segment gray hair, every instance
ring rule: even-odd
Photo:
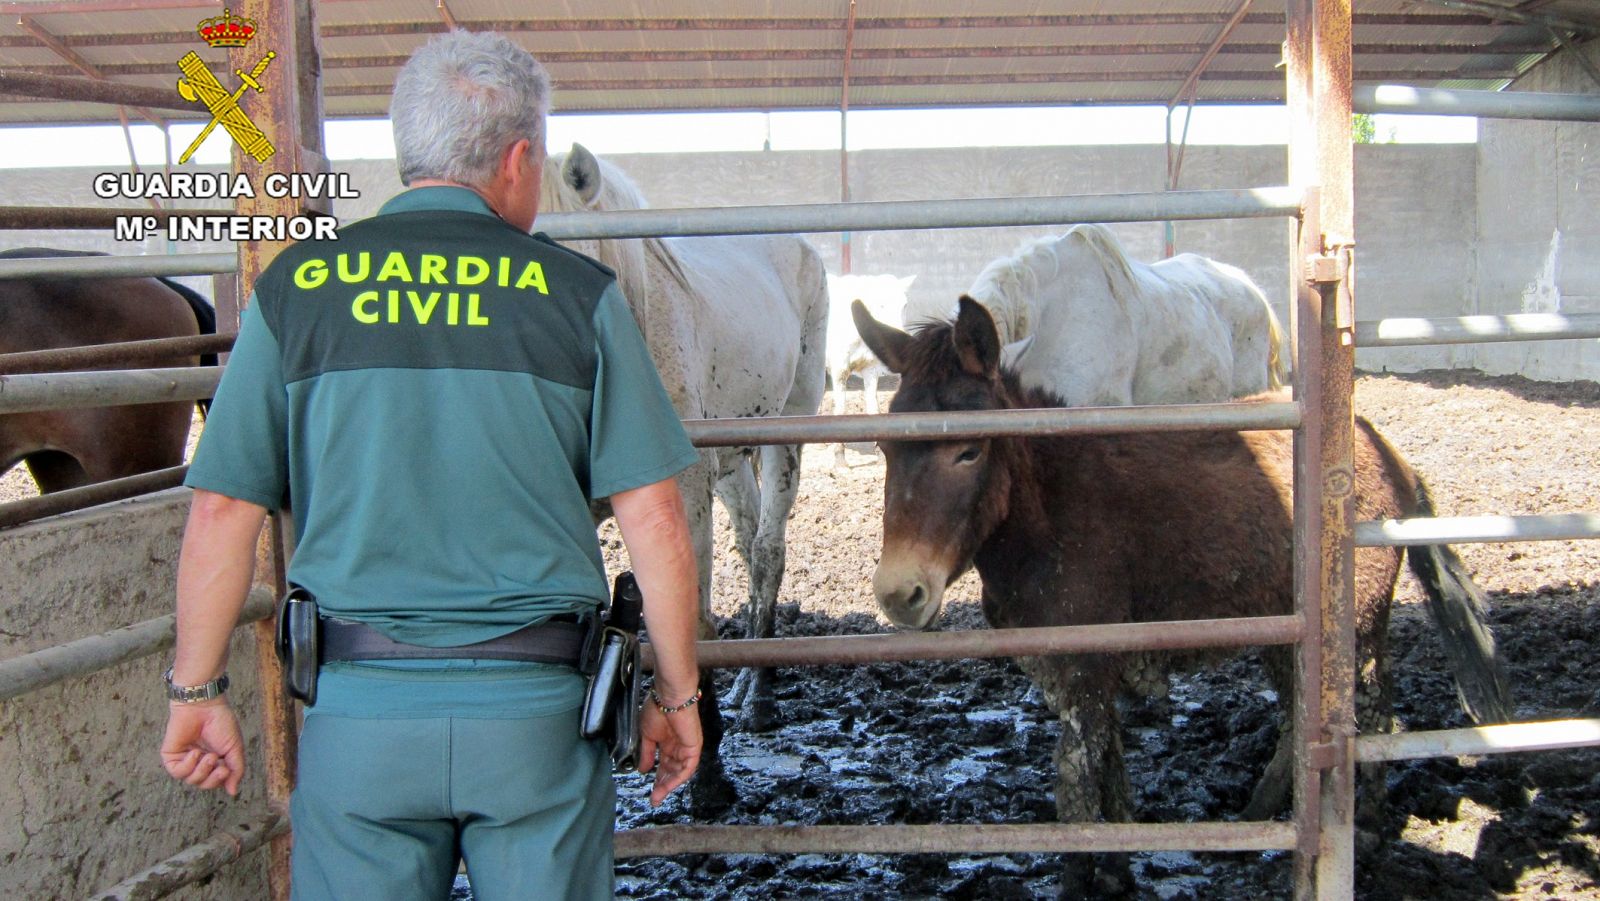
[[[548,74],[532,55],[501,35],[456,30],[430,40],[413,54],[397,75],[390,109],[400,180],[407,185],[418,178],[437,179],[480,188],[491,180],[502,155],[509,146],[522,139],[531,139],[535,148],[543,148],[551,92]]]

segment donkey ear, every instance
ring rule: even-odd
[[[599,194],[602,182],[600,164],[596,157],[581,144],[574,143],[564,161],[562,167],[562,175],[564,182],[575,191],[586,206],[592,205]]]
[[[903,331],[880,322],[875,319],[861,300],[857,299],[851,302],[852,318],[863,341],[879,360],[893,373],[903,373],[906,360],[906,353],[911,337]]]
[[[984,378],[991,378],[997,373],[1001,355],[1001,346],[995,324],[988,310],[968,295],[962,295],[959,300],[959,310],[953,333],[954,344],[963,370],[972,375]]]

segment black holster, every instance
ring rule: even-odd
[[[618,772],[636,769],[640,744],[640,713],[642,701],[642,665],[638,631],[642,613],[642,596],[631,572],[624,572],[615,579],[612,605],[604,621],[605,626],[588,686],[580,721],[580,737],[603,740]]]
[[[312,707],[316,703],[318,673],[321,661],[321,628],[315,598],[301,586],[291,586],[278,610],[275,649],[282,668],[284,688],[289,695]]]

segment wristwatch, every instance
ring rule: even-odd
[[[173,670],[170,666],[163,674],[167,697],[171,701],[182,703],[196,703],[221,696],[229,686],[229,679],[225,672],[212,680],[197,686],[178,686],[173,684],[172,679]]]

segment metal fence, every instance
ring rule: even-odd
[[[1296,719],[1301,749],[1294,821],[1265,823],[1093,824],[969,826],[661,827],[619,833],[617,855],[748,852],[775,853],[1169,850],[1296,850],[1297,897],[1350,897],[1351,799],[1317,781],[1358,761],[1600,744],[1600,721],[1588,720],[1356,738],[1340,749],[1337,701],[1315,698],[1340,652],[1323,634],[1342,625],[1324,618],[1338,603],[1307,583],[1318,579],[1316,547],[1341,538],[1314,511],[1297,520],[1295,543],[1302,551],[1295,615],[1174,624],[1146,623],[972,632],[701,643],[705,667],[830,663],[1296,643],[1302,649],[1300,686]],[[1297,444],[1297,511],[1308,479],[1318,477],[1317,445],[1331,410],[1348,412],[1348,392],[1341,398],[1306,338],[1351,333],[1364,345],[1593,337],[1600,333],[1596,317],[1481,317],[1354,323],[1320,315],[1323,302],[1337,306],[1343,276],[1336,274],[1298,292],[1301,365],[1297,401],[1281,404],[716,420],[687,423],[696,446],[1171,429],[1297,429],[1306,440]],[[1061,198],[572,214],[540,219],[550,233],[564,238],[958,227],[983,225],[1280,216],[1316,219],[1318,196],[1293,187],[1247,191]],[[216,387],[216,369],[0,375],[0,413],[204,398]],[[172,617],[165,617],[0,662],[0,700],[171,647]],[[1356,524],[1350,532],[1359,545],[1600,537],[1600,515],[1549,517],[1494,517],[1494,524],[1462,520],[1421,520]],[[288,820],[275,810],[231,828],[103,892],[105,898],[161,896],[284,834]],[[0,278],[228,272],[238,265],[230,254],[0,262]],[[257,585],[245,618],[255,622],[270,611],[276,592]],[[1304,65],[1312,54],[1291,55],[1289,79],[1314,84]],[[1310,22],[1290,14],[1291,41],[1308,41]],[[1506,114],[1527,115],[1536,108],[1520,97],[1496,107]],[[1345,114],[1336,96],[1316,93],[1325,115]],[[1574,116],[1565,100],[1546,109],[1551,119]],[[1482,110],[1489,99],[1471,96],[1471,109]],[[1448,99],[1432,91],[1430,104]]]

